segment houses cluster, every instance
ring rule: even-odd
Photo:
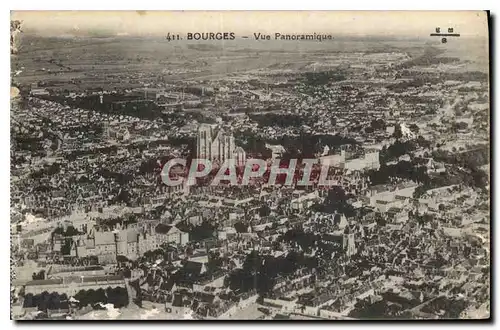
[[[408,60],[404,54],[341,55],[334,63],[356,58],[360,62],[340,74],[324,73],[328,79],[323,81],[317,67],[333,65],[327,62],[296,71],[278,69],[237,73],[223,79],[184,82],[129,88],[121,92],[69,93],[59,100],[47,98],[47,91],[34,88],[28,98],[29,110],[21,108],[15,117],[12,160],[12,205],[13,259],[18,272],[19,300],[28,295],[48,296],[53,292],[74,298],[81,291],[126,290],[128,302],[116,302],[120,306],[147,301],[161,305],[162,310],[179,318],[187,314],[202,318],[229,318],[252,313],[252,318],[291,317],[340,318],[400,317],[451,317],[483,305],[489,298],[483,284],[489,283],[489,183],[480,179],[489,160],[477,158],[473,167],[467,156],[485,146],[483,83],[450,82],[439,73],[439,88],[430,83],[407,87],[408,77],[400,76],[396,67]],[[319,165],[328,165],[329,187],[269,184],[259,178],[247,186],[227,183],[167,186],[161,180],[162,165],[171,158],[206,158],[218,163],[234,158],[240,166],[249,157],[258,155],[267,161],[306,154],[317,156]],[[75,107],[73,102],[92,96],[92,107]],[[35,298],[26,308],[46,308]],[[111,109],[103,107],[112,98]],[[448,305],[448,315],[439,311]]]

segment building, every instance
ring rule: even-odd
[[[50,94],[46,89],[42,88],[35,88],[37,89],[32,89],[30,92],[31,95],[36,96],[45,96]]]
[[[181,245],[186,245],[189,241],[189,233],[181,231],[176,227],[172,225],[168,225],[161,223],[152,223],[145,226],[138,238],[139,250],[141,255],[148,251],[152,251],[159,248],[164,244]]]
[[[322,241],[327,244],[334,246],[339,252],[344,253],[347,257],[351,256],[356,253],[355,235],[349,231],[335,231],[330,233],[324,234],[322,237]]]
[[[406,205],[412,200],[414,191],[418,185],[412,182],[405,183],[399,184],[394,187],[389,187],[385,185],[373,186],[368,194],[369,201],[369,205],[373,207],[379,211],[384,213],[388,211],[392,208],[402,208]]]
[[[294,212],[300,212],[305,210],[310,207],[319,199],[319,195],[318,191],[314,191],[309,193],[304,193],[303,191],[297,190],[292,195],[292,199],[290,203],[290,207],[293,213]]]
[[[366,152],[361,156],[356,156],[354,157],[344,150],[341,150],[340,154],[325,155],[320,157],[320,164],[323,166],[337,167],[353,171],[376,170],[380,169],[379,155],[379,151]]]
[[[340,154],[324,155],[320,157],[320,164],[323,166],[338,167],[342,167],[342,166],[345,162],[345,158],[346,158],[344,149],[343,151],[342,149]]]
[[[234,156],[235,162],[237,167],[241,167],[245,166],[246,160],[246,153],[244,149],[240,147],[236,147],[236,148],[234,151]]]
[[[117,287],[126,288],[125,280],[122,276],[116,275],[92,276],[84,276],[76,275],[62,278],[49,279],[43,280],[35,280],[27,282],[25,286],[25,293],[34,295],[43,293],[44,291],[49,292],[56,292],[60,294],[66,293],[69,296],[74,296],[79,290],[91,290],[89,289],[97,290],[101,288],[106,289],[109,287],[115,288]]]
[[[190,187],[193,183],[194,180],[188,180],[181,177],[182,183],[174,186],[168,186],[164,185],[160,186],[158,196],[148,197],[147,200],[147,204],[160,205],[164,203],[166,199],[171,198],[175,198],[189,195],[190,191]]]
[[[102,276],[106,275],[105,269],[101,266],[78,266],[56,265],[52,265],[47,272],[47,279],[61,279],[73,276]]]
[[[198,130],[196,155],[198,159],[207,159],[211,161],[218,161],[221,163],[227,160],[237,158],[242,159],[247,157],[242,148],[236,150],[234,136],[225,132],[223,130],[208,124],[202,124]]]
[[[40,88],[37,83],[32,83],[31,86],[30,91],[30,95],[35,96],[40,96],[49,95],[50,93],[44,88]]]
[[[115,264],[117,260],[117,256],[123,256],[131,260],[135,260],[149,250],[154,250],[160,247],[164,243],[169,243],[179,245],[186,244],[189,240],[189,234],[180,230],[176,227],[157,223],[143,229],[137,228],[137,226],[130,226],[124,229],[118,224],[115,230],[101,230],[98,226],[91,228],[88,234],[69,237],[65,237],[57,236],[52,239],[52,249],[53,251],[62,253],[63,245],[69,244],[69,249],[62,254],[74,257],[87,257],[92,256],[97,257],[99,264]]]
[[[187,243],[189,239],[189,234],[180,230],[174,226],[162,224],[158,224],[155,229],[155,233],[157,237],[157,241],[160,241],[164,243],[178,244],[182,245]]]
[[[374,151],[372,152],[366,152],[362,157],[350,159],[346,159],[344,164],[344,168],[350,170],[356,170],[360,171],[365,170],[377,170],[380,168],[379,155],[379,151]]]

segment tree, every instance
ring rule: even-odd
[[[90,289],[86,291],[86,293],[87,301],[90,306],[92,306],[99,301],[96,300],[98,300],[96,294],[96,290],[92,289]]]
[[[37,306],[35,304],[34,295],[31,293],[29,293],[25,295],[23,304],[23,308],[29,308]]]
[[[328,213],[339,213],[343,214],[347,217],[351,217],[355,215],[354,207],[346,201],[349,199],[344,190],[341,186],[334,186],[329,190],[328,194],[323,203],[323,206],[320,207],[320,211]]]
[[[237,233],[247,233],[248,231],[248,225],[240,221],[241,222],[236,222],[234,225],[235,230],[236,228]]]
[[[305,233],[302,228],[294,228],[287,231],[284,235],[279,238],[280,241],[290,242],[294,242],[298,244],[304,251],[310,250],[318,240],[318,238],[315,234],[309,233]]]
[[[424,195],[425,193],[428,189],[429,188],[423,185],[417,186],[413,194],[413,198],[417,199]]]
[[[75,299],[79,301],[78,306],[81,308],[86,306],[89,304],[86,290],[81,289],[83,290],[78,291],[74,296]]]
[[[80,233],[74,226],[70,225],[69,225],[66,230],[64,234],[64,236],[72,236],[79,235]]]
[[[71,251],[72,238],[66,238],[64,241],[64,243],[61,248],[61,253],[64,255],[70,255]]]
[[[380,215],[379,214],[376,218],[376,222],[378,226],[382,226],[380,227],[386,226],[387,222],[387,220],[383,217]]]
[[[384,120],[382,119],[376,119],[372,120],[370,125],[373,129],[374,130],[384,130],[386,128],[386,124]]]
[[[47,308],[53,310],[62,308],[61,307],[61,300],[59,294],[56,292],[52,292],[49,296]]]
[[[409,128],[413,133],[418,134],[419,132],[419,127],[415,124],[413,123],[409,125]]]
[[[215,229],[216,229],[214,225],[209,222],[204,220],[199,226],[196,226],[192,228],[189,234],[190,240],[195,241],[201,241],[210,238],[214,237]]]
[[[129,260],[126,256],[122,255],[117,255],[117,263],[121,264],[129,262]]]
[[[259,209],[259,215],[262,217],[269,216],[271,212],[271,210],[269,206],[265,204]]]
[[[60,299],[61,303],[67,303],[68,301],[68,297],[66,293],[62,293],[60,296]]]
[[[252,250],[246,257],[246,258],[243,264],[243,270],[252,272],[253,273],[259,270],[259,266],[261,263],[261,258],[256,250]]]
[[[44,280],[45,278],[45,270],[41,270],[37,273],[33,273],[32,275],[32,279],[35,280]]]
[[[42,311],[46,311],[48,309],[51,297],[49,293],[46,291],[45,291],[40,295],[40,299],[38,303],[38,310]]]
[[[347,197],[344,190],[341,186],[333,186],[328,192],[328,194],[326,198],[326,202],[329,203],[339,202],[343,202],[347,200]]]
[[[420,134],[417,138],[417,144],[423,148],[430,148],[431,146],[431,142],[427,140],[421,135]],[[430,156],[426,156],[424,157],[428,157]],[[427,151],[426,152],[428,155]]]
[[[455,122],[453,123],[452,124],[452,129],[453,131],[460,130],[464,130],[468,128],[468,124],[465,122]]]
[[[393,137],[397,139],[403,138],[401,137],[403,136],[402,133],[401,126],[398,124],[396,124],[395,127],[395,129],[393,133]]]
[[[101,303],[103,304],[107,304],[108,301],[105,290],[101,288],[99,288],[99,289],[95,291],[95,297],[96,301]]]
[[[131,271],[127,266],[123,271],[123,276],[128,279],[132,278],[131,277]]]
[[[57,226],[55,230],[54,228],[53,235],[57,234],[58,235],[63,235],[64,233],[64,228],[62,226],[58,226],[58,228]]]
[[[124,307],[128,305],[128,294],[126,289],[121,287],[117,287],[115,288],[107,287],[106,291],[108,302],[113,304],[115,308],[119,308]]]

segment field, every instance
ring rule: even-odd
[[[437,40],[428,37],[420,39],[365,39],[357,38],[318,42],[312,41],[303,42],[275,41],[266,42],[253,40],[216,42],[210,44],[181,41],[169,42],[163,39],[119,37],[109,38],[45,38],[30,36],[23,36],[19,54],[12,57],[12,71],[17,72],[13,79],[17,86],[26,87],[32,83],[43,82],[48,86],[58,85],[62,89],[82,91],[88,88],[130,88],[140,86],[144,83],[161,82],[165,83],[186,80],[205,80],[218,79],[232,73],[238,73],[258,69],[290,70],[297,71],[310,70],[312,63],[321,64],[349,54],[403,53],[413,58],[419,56],[430,46],[446,50],[441,56],[457,57],[468,62],[466,70],[475,70],[480,67],[487,67],[484,63],[488,61],[486,40],[473,39],[455,39],[444,45]],[[355,60],[348,63],[356,65]]]

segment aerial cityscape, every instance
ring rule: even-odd
[[[444,13],[441,28],[431,22],[425,33],[412,35],[354,35],[304,31],[304,37],[284,37],[287,31],[266,31],[269,40],[231,30],[230,23],[211,40],[188,38],[181,32],[168,40],[162,35],[133,34],[132,30],[76,26],[78,13],[45,12],[59,18],[69,14],[68,30],[43,27],[36,12],[12,12],[11,35],[10,183],[11,279],[11,318],[15,320],[59,319],[64,320],[285,320],[444,319],[488,319],[490,315],[490,117],[488,28],[486,13]],[[460,15],[460,26],[444,26]],[[137,12],[138,21],[147,15]]]

